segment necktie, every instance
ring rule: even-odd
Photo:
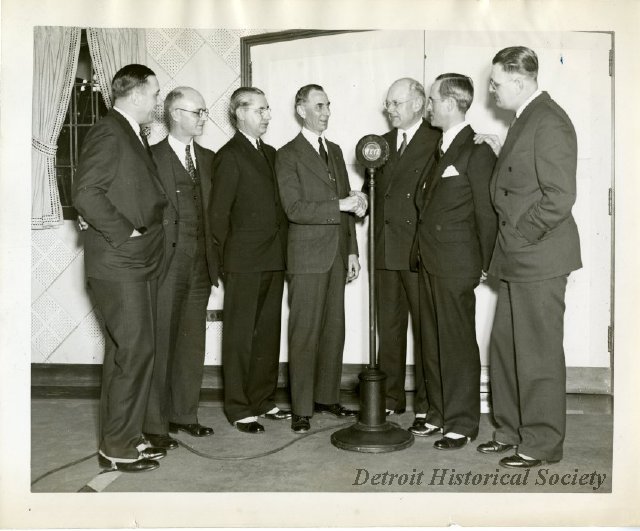
[[[150,128],[145,126],[140,126],[140,129],[139,134],[146,151],[150,158],[151,156],[152,158],[152,153],[148,142],[148,138],[147,138],[150,133]]]
[[[261,143],[260,139],[256,139],[256,146],[259,153],[269,162],[269,160],[264,149],[263,150],[262,141]]]
[[[442,149],[442,139],[441,137],[438,143],[437,148],[435,152],[435,158],[438,163],[442,157],[443,157],[444,153]]]
[[[398,151],[398,155],[401,156],[402,156],[407,146],[407,136],[406,132],[403,132],[403,138],[402,142]]]
[[[186,145],[185,152],[185,167],[191,178],[195,182],[196,180],[196,171],[195,167],[190,151],[190,145]]]
[[[322,158],[328,166],[328,156],[327,152],[324,147],[323,140],[322,142],[322,137],[318,137],[319,147],[319,153]]]

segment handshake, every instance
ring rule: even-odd
[[[343,212],[352,212],[358,217],[363,217],[367,211],[368,203],[368,196],[360,191],[351,190],[348,196],[339,200],[339,209]]]

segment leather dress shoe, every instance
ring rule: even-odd
[[[310,424],[309,417],[304,416],[300,416],[293,414],[292,418],[291,427],[292,431],[296,433],[302,433],[306,432],[310,430]]]
[[[264,427],[259,423],[255,421],[251,422],[235,422],[234,425],[238,430],[245,433],[254,434],[261,433],[265,431]]]
[[[266,413],[261,415],[262,418],[273,420],[284,420],[292,418],[292,413],[290,410],[286,410],[278,409],[278,411],[274,413]]]
[[[143,449],[139,451],[139,456],[141,459],[145,459],[158,460],[164,458],[167,454],[167,450],[163,448],[152,447],[148,447]]]
[[[477,451],[485,454],[502,453],[508,450],[517,448],[515,445],[501,443],[494,440],[489,441],[489,442],[481,444],[477,447]]]
[[[159,463],[155,460],[146,458],[142,458],[132,462],[120,462],[112,461],[100,454],[98,456],[99,466],[110,471],[131,472],[141,472],[153,470],[159,467]]]
[[[426,418],[416,417],[411,427],[408,428],[408,432],[409,431],[416,436],[425,437],[433,435],[436,433],[440,433],[443,429],[436,427],[430,427],[426,426]]]
[[[315,412],[320,413],[326,413],[331,414],[337,417],[352,417],[357,415],[359,413],[355,410],[351,410],[343,406],[338,403],[328,405],[316,403],[314,408]]]
[[[511,468],[515,468],[526,469],[534,467],[539,466],[546,463],[551,464],[559,462],[559,460],[549,460],[531,459],[525,458],[517,453],[511,456],[503,458],[499,461],[499,464],[504,467]]]
[[[152,447],[161,448],[167,450],[174,449],[178,448],[178,441],[173,438],[167,434],[151,434],[145,433],[144,436],[149,442]]]
[[[399,408],[401,409],[389,410],[391,409],[386,409],[386,416],[395,415],[400,415],[404,413],[405,413],[406,409],[404,408]]]
[[[172,433],[176,433],[179,431],[183,431],[195,437],[200,437],[209,436],[214,434],[214,430],[212,428],[203,426],[199,423],[183,424],[173,423],[169,423],[169,431]]]
[[[456,450],[464,447],[472,438],[466,436],[459,438],[455,438],[444,436],[444,437],[436,441],[433,446],[437,449],[442,450]]]

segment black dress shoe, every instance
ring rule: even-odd
[[[203,426],[198,423],[187,424],[169,423],[169,431],[172,433],[176,433],[179,431],[183,431],[195,437],[201,437],[213,435],[214,431],[212,428]]]
[[[326,413],[331,414],[337,417],[352,417],[357,415],[358,411],[349,409],[343,406],[338,403],[328,405],[324,404],[315,403],[315,412],[320,413]]]
[[[143,449],[139,452],[139,456],[141,459],[145,459],[158,460],[164,458],[167,454],[167,450],[163,448],[152,447],[148,447]]]
[[[291,412],[292,411],[279,409],[277,412],[273,413],[266,413],[261,415],[262,418],[264,418],[272,420],[284,420],[289,419],[293,416]]]
[[[235,426],[239,431],[252,434],[261,433],[265,431],[264,427],[259,423],[255,421],[251,422],[238,422],[234,423]]]
[[[291,427],[292,431],[296,433],[302,433],[306,432],[310,430],[310,424],[309,417],[304,416],[300,416],[293,414],[292,418]]]
[[[98,456],[99,466],[104,469],[112,471],[129,472],[141,472],[153,470],[159,467],[159,463],[154,460],[146,458],[142,458],[132,462],[120,462],[112,461],[100,454]]]
[[[436,427],[430,427],[426,426],[426,418],[422,418],[416,417],[411,427],[408,428],[408,432],[409,431],[416,436],[425,437],[433,435],[436,433],[440,433],[443,429]]]
[[[489,441],[489,442],[481,444],[477,447],[477,451],[483,453],[489,454],[498,453],[502,453],[508,450],[517,448],[515,445],[501,443],[494,440]]]
[[[167,434],[151,434],[145,433],[144,436],[149,441],[150,445],[157,448],[161,448],[166,450],[175,449],[179,447],[178,441],[173,438]]]
[[[442,450],[454,450],[462,448],[471,440],[470,437],[453,438],[445,436],[444,437],[436,441],[433,446],[437,449]]]
[[[395,415],[400,415],[404,413],[405,413],[406,409],[404,408],[402,408],[400,409],[391,410],[387,409],[386,412],[386,416]]]
[[[499,464],[504,467],[511,468],[515,468],[526,469],[534,467],[539,466],[546,463],[551,464],[559,462],[559,460],[549,460],[531,459],[525,458],[517,453],[511,456],[503,458],[499,461]]]

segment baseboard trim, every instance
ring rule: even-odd
[[[68,394],[75,390],[79,393],[95,395],[95,389],[100,389],[102,365],[94,364],[50,364],[32,363],[31,368],[31,378],[32,396],[41,395],[47,388],[49,393]],[[609,368],[587,367],[567,367],[567,394],[612,394],[611,381],[611,372]],[[360,364],[343,364],[341,390],[355,393],[359,382],[358,376],[366,365]],[[202,391],[213,391],[223,389],[222,367],[207,365],[204,369]],[[288,363],[280,363],[278,388],[288,388]],[[415,377],[414,366],[410,364],[407,368],[405,387],[409,392],[415,389]],[[482,367],[481,376],[481,393],[489,393],[488,376],[488,367]]]

